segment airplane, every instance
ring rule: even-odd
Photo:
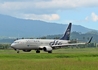
[[[23,50],[25,52],[30,52],[32,50],[36,50],[36,53],[40,53],[40,50],[42,50],[49,53],[52,53],[53,48],[54,49],[58,49],[62,47],[74,45],[85,44],[87,44],[91,42],[92,38],[91,36],[91,40],[90,38],[89,42],[85,43],[70,43],[70,36],[72,23],[69,23],[69,24],[66,31],[65,32],[63,36],[59,39],[21,39],[14,41],[11,45],[12,48],[17,51],[18,54],[19,52],[19,50]]]

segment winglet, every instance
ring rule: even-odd
[[[88,44],[91,43],[93,36],[92,36],[88,42]]]
[[[65,33],[62,38],[59,39],[61,40],[70,40],[70,35],[72,23],[69,23],[69,24]]]

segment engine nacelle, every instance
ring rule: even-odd
[[[25,52],[30,52],[32,50],[22,50]]]
[[[50,46],[46,46],[42,49],[47,52],[52,51],[52,48]]]

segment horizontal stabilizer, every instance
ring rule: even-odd
[[[88,42],[89,43],[91,43],[93,36],[92,36]]]

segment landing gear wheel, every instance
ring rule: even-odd
[[[16,50],[18,54],[19,52],[18,48],[17,50]]]
[[[40,53],[40,51],[38,50],[36,50],[36,53]]]
[[[48,53],[52,53],[52,51],[48,51]]]
[[[19,51],[16,52],[19,53]]]

